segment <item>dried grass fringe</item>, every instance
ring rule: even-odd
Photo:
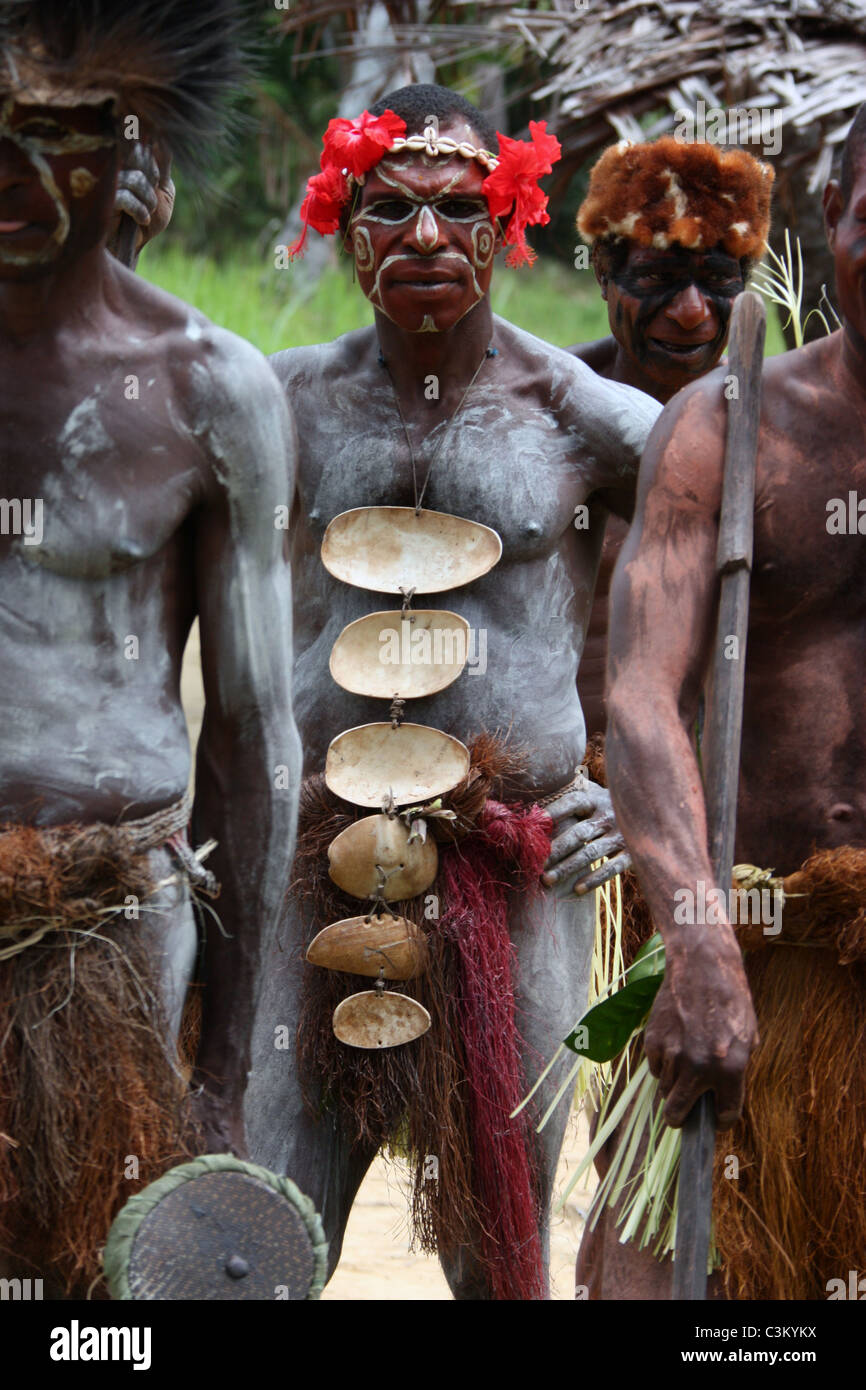
[[[194,1150],[184,1104],[185,1088],[161,1009],[139,923],[108,912],[132,893],[143,903],[155,888],[147,853],[132,855],[123,828],[96,826],[87,830],[8,828],[0,832],[0,936],[8,940],[51,918],[51,928],[35,945],[0,961],[0,1247],[33,1261],[69,1290],[88,1286],[100,1275],[100,1252],[113,1217],[129,1196]],[[125,1177],[128,1157],[138,1159],[138,1177]]]
[[[815,853],[797,875],[797,889],[808,897],[786,902],[781,937],[765,939],[765,948],[747,952],[745,961],[762,1040],[748,1066],[744,1116],[734,1131],[720,1136],[716,1157],[714,1214],[727,1297],[739,1300],[826,1299],[828,1281],[862,1268],[866,1254],[866,850],[847,847]],[[740,1161],[737,1180],[724,1176],[729,1153]]]
[[[866,850],[845,847],[817,852],[786,883],[787,897],[781,934],[774,938],[746,928],[738,932],[762,1039],[748,1066],[743,1117],[735,1129],[718,1135],[714,1173],[714,1231],[727,1298],[741,1301],[826,1299],[828,1280],[862,1269],[866,1255]],[[626,966],[655,929],[635,875],[623,877],[623,952]],[[603,738],[595,738],[586,750],[590,777],[605,786]],[[731,1154],[738,1159],[738,1178],[725,1177]]]

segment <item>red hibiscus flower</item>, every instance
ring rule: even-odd
[[[287,250],[290,260],[303,253],[309,227],[312,227],[323,235],[334,234],[338,229],[342,211],[350,195],[347,179],[339,168],[333,166],[324,169],[321,173],[310,178],[307,183],[307,192],[300,211],[303,228],[301,235]]]
[[[381,116],[375,117],[365,110],[355,121],[337,117],[330,121],[323,139],[324,148],[321,158],[322,170],[332,167],[343,170],[357,178],[367,173],[392,146],[396,138],[405,134],[407,124],[391,110],[386,110]]]
[[[529,122],[531,141],[518,141],[502,135],[498,135],[500,152],[497,167],[484,181],[482,188],[493,219],[511,215],[505,233],[505,241],[513,246],[505,260],[508,265],[532,264],[536,257],[526,241],[525,230],[528,225],[544,225],[550,221],[547,209],[548,198],[538,185],[538,179],[552,170],[553,162],[560,157],[561,147],[556,138],[546,133],[546,122]]]

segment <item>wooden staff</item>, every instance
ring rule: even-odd
[[[708,844],[716,885],[730,886],[733,862],[741,741],[750,581],[753,553],[754,491],[766,319],[763,299],[749,290],[737,297],[732,314],[727,382],[733,391],[729,404],[717,560],[720,594],[714,656],[707,697],[707,718],[701,747],[708,823]],[[683,1125],[678,1190],[678,1211],[672,1298],[676,1300],[705,1300],[712,1202],[712,1175],[715,1140],[715,1114],[712,1092],[702,1094]]]

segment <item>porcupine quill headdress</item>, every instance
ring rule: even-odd
[[[115,99],[117,115],[136,114],[147,137],[166,146],[181,165],[194,172],[203,170],[230,128],[229,97],[246,76],[243,10],[237,0],[211,0],[204,6],[184,0],[4,0],[0,12],[0,88],[10,86],[36,101],[44,90],[48,103],[61,91],[63,101]]]

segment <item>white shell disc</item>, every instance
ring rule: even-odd
[[[351,996],[338,1005],[333,1016],[333,1031],[338,1040],[353,1047],[371,1049],[390,1047],[415,1040],[429,1030],[432,1020],[427,1010],[417,1002],[402,994],[365,991]]]
[[[367,590],[396,594],[413,588],[420,595],[448,591],[469,583],[487,573],[500,559],[503,544],[496,531],[480,523],[441,512],[422,509],[417,515],[413,507],[361,507],[339,514],[329,523],[322,542],[321,557],[327,570],[341,581]]]
[[[438,852],[436,843],[429,835],[423,843],[417,840],[408,843],[408,831],[401,820],[383,815],[365,817],[349,826],[328,845],[329,875],[342,890],[357,898],[370,898],[376,893],[379,877],[377,866],[381,866],[387,878],[382,895],[387,902],[411,898],[425,891],[435,879],[438,868]]]
[[[326,755],[325,778],[327,785],[335,794],[357,806],[380,808],[390,789],[398,806],[428,801],[457,786],[469,773],[470,755],[464,744],[440,730],[424,725],[405,723],[395,728],[385,722],[364,725],[344,731],[331,742]]]
[[[383,914],[372,916],[369,922],[362,915],[332,923],[317,934],[307,949],[306,960],[312,964],[340,972],[378,977],[382,968],[384,980],[408,980],[423,972],[426,963],[427,949],[423,934],[415,923],[402,917]]]
[[[463,617],[445,610],[424,609],[405,615],[400,611],[376,612],[356,620],[345,627],[335,642],[330,659],[331,676],[341,687],[353,693],[385,699],[429,696],[449,686],[463,671],[469,652],[469,624]]]

